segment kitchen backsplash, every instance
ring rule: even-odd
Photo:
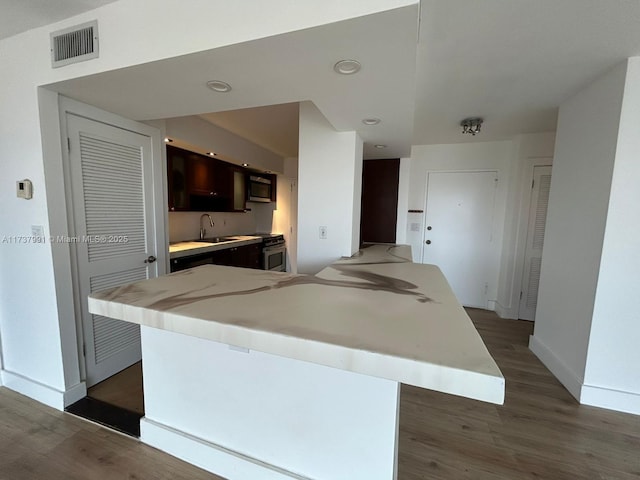
[[[202,220],[209,236],[244,235],[259,232],[271,232],[274,204],[251,204],[252,211],[244,213],[208,212],[214,222],[214,228],[210,227],[208,220]],[[199,237],[201,215],[206,212],[169,212],[168,216],[169,226],[169,243],[195,239]]]

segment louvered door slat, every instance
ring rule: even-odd
[[[533,248],[537,250],[542,250],[544,241],[546,217],[547,213],[551,179],[551,175],[541,175],[539,178],[539,189],[537,201],[535,219],[533,239]]]
[[[522,293],[519,308],[519,318],[534,321],[537,302],[541,269],[542,253],[551,182],[551,167],[545,166],[535,166],[534,171],[534,181],[531,199],[527,237],[527,244],[525,252],[524,269],[522,280]]]
[[[144,207],[142,154],[139,147],[122,145],[81,133],[80,138],[85,215],[87,235],[94,237],[107,236],[111,237],[89,243],[88,248],[89,261],[103,260],[127,254],[144,253],[146,249]]]
[[[140,342],[140,330],[138,325],[97,315],[92,315],[93,321],[93,341],[96,359],[96,363],[102,362],[124,350]],[[145,279],[147,278],[147,271],[145,267],[139,267],[130,270],[92,277],[90,281],[90,289],[92,293],[109,288]]]

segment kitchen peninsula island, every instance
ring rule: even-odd
[[[340,259],[314,276],[208,265],[92,294],[89,300],[90,312],[141,325],[145,407],[145,417],[140,421],[142,441],[231,480],[256,479],[304,479],[387,480],[397,478],[397,443],[400,383],[499,404],[504,400],[504,379],[470,320],[436,266],[411,263],[409,246],[371,245],[349,258]]]

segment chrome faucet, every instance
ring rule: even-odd
[[[204,239],[206,234],[206,230],[204,227],[202,222],[203,218],[208,217],[210,225],[213,229],[214,223],[210,215],[208,214],[202,214],[200,218],[200,240]]]

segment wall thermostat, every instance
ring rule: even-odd
[[[17,192],[17,198],[32,199],[32,183],[29,179],[25,179],[16,182]]]

